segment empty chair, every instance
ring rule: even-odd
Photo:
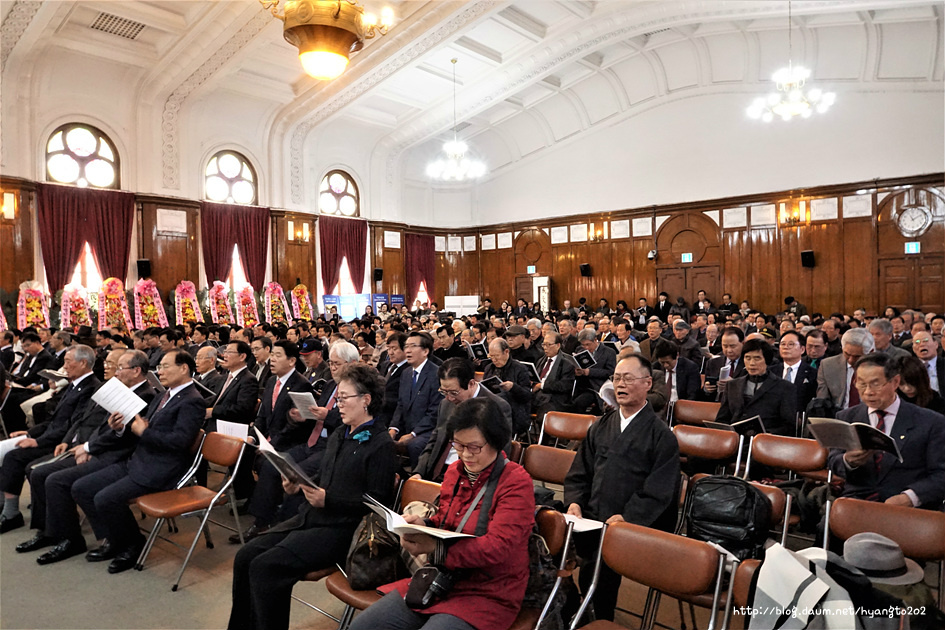
[[[736,619],[741,618],[743,628],[748,629],[750,618],[748,607],[752,601],[752,584],[755,575],[761,564],[761,560],[753,559],[747,559],[738,564],[733,577],[733,602],[734,606],[740,613],[736,615]]]
[[[546,433],[556,439],[556,446],[558,440],[584,440],[590,427],[599,418],[595,415],[571,413],[556,411],[546,413],[542,423],[538,444],[541,444]]]
[[[871,532],[880,534],[896,542],[907,557],[923,561],[934,561],[939,563],[938,600],[940,609],[945,603],[942,584],[945,577],[945,512],[911,508],[849,498],[838,498],[830,505],[827,520],[829,529],[825,533],[825,548],[827,544],[826,536],[833,535],[844,541],[857,533]]]
[[[225,504],[229,500],[236,523],[236,531],[241,532],[232,485],[234,477],[241,461],[247,443],[242,440],[212,431],[203,439],[197,464],[202,459],[227,469],[223,485],[218,491],[197,485],[184,485],[175,489],[142,496],[137,499],[137,505],[144,514],[157,519],[138,559],[135,569],[141,570],[165,520],[193,514],[202,514],[203,517],[171,590],[175,592],[201,534],[205,535],[207,548],[214,548],[207,523],[213,506]],[[197,470],[196,464],[189,472]]]
[[[563,484],[566,476],[573,462],[576,452],[539,445],[533,445],[524,450],[522,465],[534,480],[549,483]]]
[[[718,473],[718,467],[727,462],[734,460],[736,464],[735,474],[737,475],[744,437],[732,431],[728,431],[684,424],[677,424],[672,430],[677,439],[681,456],[701,459],[716,463]]]
[[[714,421],[722,403],[684,400],[677,400],[672,406],[669,412],[669,427],[678,424],[701,425],[706,421]]]

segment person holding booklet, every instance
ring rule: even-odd
[[[502,449],[512,436],[507,424],[493,420],[502,414],[493,399],[475,398],[458,404],[449,421],[453,447],[460,453],[460,459],[448,467],[441,488],[438,512],[427,522],[417,516],[403,516],[408,523],[478,535],[447,540],[424,534],[406,534],[401,537],[401,545],[412,555],[428,554],[429,562],[437,571],[452,577],[452,587],[443,594],[424,603],[424,596],[430,591],[418,576],[379,587],[387,596],[357,615],[350,630],[418,629],[433,630],[506,630],[515,619],[521,606],[529,576],[528,539],[534,523],[534,500],[532,479],[522,467],[505,459]],[[425,566],[421,571],[427,574],[433,570]]]
[[[376,370],[365,365],[350,363],[340,370],[335,398],[344,425],[329,435],[320,471],[313,478],[320,487],[301,487],[283,480],[283,488],[287,494],[303,493],[305,499],[297,515],[277,525],[249,542],[237,553],[234,561],[231,615],[227,626],[231,630],[288,628],[292,588],[309,572],[344,563],[351,540],[360,521],[369,509],[364,503],[363,495],[367,494],[388,505],[393,499],[396,458],[393,442],[384,427],[373,420],[383,401],[383,384]]]
[[[512,423],[513,435],[519,435],[530,427],[530,416],[532,397],[532,389],[530,372],[523,364],[511,357],[511,347],[505,339],[497,338],[489,344],[489,357],[492,363],[485,368],[483,380],[483,386],[490,387],[490,383],[494,383],[496,387],[492,391],[506,399],[512,409]]]
[[[740,361],[744,364],[746,374],[729,381],[721,398],[721,406],[717,414],[716,422],[731,424],[759,415],[767,433],[794,436],[796,432],[796,397],[794,384],[784,380],[778,375],[768,371],[769,366],[773,365],[774,350],[764,339],[748,339],[743,345]]]
[[[879,450],[846,450],[832,449],[828,458],[828,467],[837,475],[845,479],[842,496],[878,501],[901,506],[940,509],[945,498],[945,417],[902,400],[897,393],[900,384],[899,365],[894,358],[882,353],[872,353],[858,360],[855,367],[854,385],[859,393],[861,403],[837,415],[839,420],[869,424],[895,440],[902,457],[901,463],[895,455]]]

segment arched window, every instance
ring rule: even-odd
[[[255,171],[249,161],[242,154],[229,150],[217,152],[209,161],[205,171],[205,196],[208,200],[222,203],[255,204],[257,200],[257,180]]]
[[[53,132],[47,144],[46,155],[47,180],[67,184],[74,184],[80,187],[90,187],[116,189],[120,188],[119,165],[119,157],[114,145],[103,132],[93,126],[76,123],[70,123],[60,127]]]
[[[360,201],[358,189],[356,184],[351,176],[340,170],[332,170],[324,177],[319,187],[319,211],[324,214],[352,217],[360,217]]]

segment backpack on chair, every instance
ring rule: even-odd
[[[686,517],[689,538],[718,544],[742,560],[749,558],[764,558],[764,546],[768,536],[771,514],[771,504],[763,493],[747,481],[731,476],[713,476],[698,480],[691,486],[689,506]]]

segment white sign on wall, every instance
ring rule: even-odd
[[[468,252],[472,251],[476,251],[477,241],[477,236],[465,236],[463,249]]]
[[[868,217],[872,216],[872,201],[870,195],[855,195],[843,197],[843,214],[844,218],[851,218]]]
[[[743,207],[736,208],[724,209],[722,214],[723,228],[727,229],[734,228],[741,228],[747,226],[747,208]]]
[[[458,236],[449,236],[448,239],[448,251],[453,252],[462,252],[462,238]]]
[[[497,245],[499,249],[507,249],[512,248],[513,241],[511,232],[505,232],[497,234]]]
[[[384,247],[392,249],[400,249],[401,245],[401,233],[396,231],[392,231],[384,230]]]
[[[446,237],[442,236],[434,236],[435,248],[435,252],[445,252],[447,247],[446,242]]]
[[[187,227],[187,212],[182,210],[177,210],[158,208],[156,218],[157,228],[158,232],[185,234],[188,232]]]
[[[838,218],[838,199],[834,197],[829,198],[815,199],[810,200],[810,221],[817,221],[834,220]]]
[[[570,238],[571,242],[586,242],[588,235],[588,228],[587,224],[570,225]]]
[[[632,232],[634,237],[639,237],[652,236],[653,232],[652,221],[648,216],[647,218],[637,218],[632,220]]]
[[[623,238],[628,238],[630,235],[630,220],[616,220],[611,222],[610,231],[610,235],[612,239]]]
[[[751,208],[751,219],[752,227],[768,226],[777,224],[777,210],[775,204],[765,204],[767,205],[756,206]]]
[[[568,243],[568,229],[565,225],[560,227],[555,227],[551,228],[550,239],[552,244],[557,244]]]
[[[486,250],[496,250],[496,235],[494,234],[481,235],[481,249],[485,251]]]

